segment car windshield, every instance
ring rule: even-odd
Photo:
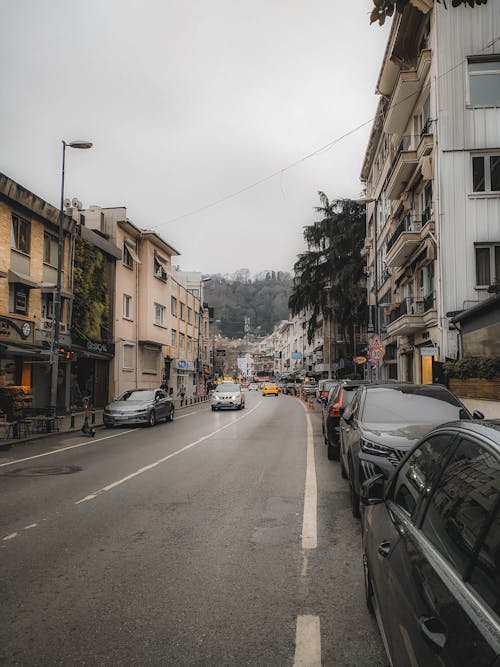
[[[241,389],[239,384],[229,383],[223,383],[219,385],[218,385],[215,391],[218,393],[237,392],[239,392]]]
[[[154,391],[148,390],[137,390],[135,391],[129,391],[124,393],[118,400],[123,401],[131,400],[132,401],[150,401],[154,400]]]
[[[429,388],[415,387],[398,387],[390,388],[378,387],[367,391],[362,418],[363,422],[374,423],[400,423],[405,422],[411,424],[453,421],[470,416],[453,394],[443,388],[429,386]]]

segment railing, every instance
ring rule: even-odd
[[[424,124],[420,132],[420,140],[424,135],[429,134],[430,134],[430,128],[432,121],[431,119],[427,119]]]
[[[425,225],[428,221],[432,219],[433,215],[433,210],[432,208],[429,204],[424,210],[421,215],[422,225]]]
[[[402,220],[394,232],[389,239],[387,243],[387,253],[391,249],[403,232],[419,232],[422,226],[422,222],[417,218],[408,213]]]
[[[397,163],[398,160],[402,152],[410,150],[412,141],[412,135],[404,135],[401,139],[392,162],[385,179],[384,186],[384,191],[388,183]]]
[[[388,280],[391,274],[389,267],[384,267],[380,272],[377,277],[377,287],[380,288],[386,280]]]
[[[423,308],[424,312],[425,312],[434,308],[435,302],[435,296],[434,292],[423,298]]]
[[[395,310],[393,310],[389,316],[389,325],[401,317],[405,315],[421,315],[423,312],[423,301],[415,299],[411,297],[406,297]]]

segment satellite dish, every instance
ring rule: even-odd
[[[82,202],[78,199],[73,197],[72,204],[77,210],[81,210],[83,205],[82,206]]]
[[[65,198],[63,201],[64,208],[70,208],[71,206],[71,200],[69,198]]]

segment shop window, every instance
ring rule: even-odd
[[[20,386],[23,382],[23,364],[21,358],[10,358],[0,358],[0,387]]]
[[[24,285],[16,283],[11,283],[9,286],[9,312],[17,314],[26,315],[28,314],[29,298],[29,289]]]
[[[157,348],[154,348],[145,346],[143,349],[143,372],[148,373],[158,373],[158,364],[159,352]]]
[[[21,252],[28,254],[30,253],[30,222],[18,217],[19,216],[12,215],[11,234],[11,247]]]

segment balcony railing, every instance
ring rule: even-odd
[[[412,297],[408,297],[403,299],[399,306],[390,313],[389,318],[389,325],[401,317],[405,315],[423,315],[423,300],[418,300]]]
[[[421,219],[422,223],[422,226],[426,224],[427,222],[433,218],[433,210],[432,208],[429,204],[424,210],[422,213]]]
[[[388,183],[398,161],[400,154],[404,151],[410,150],[412,142],[412,135],[404,135],[401,139],[401,141],[397,149],[385,179],[384,187],[384,191]]]
[[[433,309],[435,306],[435,295],[436,294],[432,293],[423,298],[423,309],[425,313],[429,310]]]
[[[387,251],[388,253],[400,236],[405,232],[420,232],[422,226],[422,222],[417,218],[411,214],[407,214],[402,220],[394,232],[389,239],[387,243]]]

